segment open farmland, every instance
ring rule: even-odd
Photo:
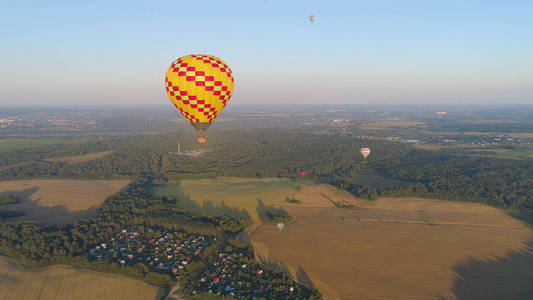
[[[154,188],[154,191],[159,195],[171,195],[178,198],[178,206],[182,208],[188,209],[196,213],[207,212],[240,216],[248,215],[255,221],[259,220],[257,209],[260,202],[267,206],[284,202],[286,198],[291,196],[297,192],[301,187],[311,183],[310,181],[298,179],[290,179],[270,178],[270,182],[266,183],[264,178],[250,178],[220,177],[215,179],[193,179],[170,181],[166,186]]]
[[[533,148],[528,147],[530,148],[521,147],[523,148],[509,149],[496,149],[492,150],[496,155],[497,157],[507,159],[532,159],[533,157]]]
[[[390,128],[397,127],[403,128],[416,127],[423,127],[427,126],[426,123],[422,122],[415,121],[401,120],[384,120],[382,121],[370,122],[366,122],[359,125],[360,129],[371,130],[377,130]]]
[[[121,276],[82,269],[61,265],[53,266],[40,269],[27,269],[23,267],[14,260],[6,257],[0,257],[0,299],[19,300],[53,300],[57,299],[72,300],[126,299],[151,300],[159,299],[160,292],[158,288],[141,281]]]
[[[16,204],[5,205],[2,207],[22,211],[26,214],[18,219],[21,220],[33,220],[43,224],[59,224],[70,223],[80,219],[95,215],[97,207],[109,196],[115,194],[129,184],[130,180],[80,180],[48,179],[40,180],[0,181],[0,193],[13,195],[23,200]]]
[[[91,140],[87,138],[77,138],[79,139],[71,138],[52,137],[50,138],[4,138],[0,139],[0,152],[7,152],[15,150],[27,149],[31,148],[35,148],[46,145],[61,144],[72,144],[84,142]]]
[[[48,159],[45,161],[56,162],[65,162],[70,164],[74,164],[86,162],[100,158],[101,158],[112,153],[112,151],[103,151],[105,152],[88,153],[90,154],[75,156],[69,156],[54,158]]]
[[[293,197],[301,201],[301,205],[284,204],[284,207],[297,219],[280,232],[272,225],[261,225],[248,232],[257,254],[286,264],[296,277],[300,266],[327,299],[413,299],[458,299],[458,289],[454,286],[458,281],[468,288],[469,278],[499,276],[499,284],[476,289],[483,291],[476,299],[489,299],[499,289],[498,296],[502,299],[516,298],[517,292],[533,292],[531,286],[526,279],[533,280],[533,276],[528,273],[533,266],[533,259],[516,261],[520,266],[505,269],[508,273],[501,275],[496,264],[489,275],[486,268],[471,268],[463,272],[462,267],[472,265],[472,258],[479,265],[489,264],[514,253],[525,253],[532,232],[525,224],[506,215],[503,211],[479,204],[442,201],[412,198],[383,198],[372,202],[357,199],[348,193],[327,185],[314,185],[306,187]],[[333,206],[333,201],[354,204],[357,209],[339,209]]]

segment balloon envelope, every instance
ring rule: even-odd
[[[277,223],[277,228],[281,231],[285,226],[285,224],[283,223]]]
[[[173,62],[167,70],[165,78],[165,85],[168,96],[173,104],[195,129],[199,137],[199,142],[205,141],[205,133],[209,127],[228,103],[232,95],[234,84],[234,79],[231,70],[225,62],[215,56],[196,54],[183,56]]]
[[[361,148],[361,150],[360,151],[362,156],[366,159],[369,155],[371,152],[370,148]]]
[[[314,15],[310,15],[309,18],[309,20],[312,22],[310,23],[314,23],[315,17]]]

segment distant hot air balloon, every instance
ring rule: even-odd
[[[306,175],[306,172],[300,172],[300,176],[303,177],[307,176]]]
[[[283,229],[285,226],[285,224],[280,222],[281,223],[277,223],[277,227],[279,230],[279,231],[283,230]]]
[[[365,160],[368,157],[371,152],[370,148],[361,148],[360,150],[361,154]]]
[[[310,15],[309,18],[310,22],[313,23],[314,23],[315,17],[314,15]]]
[[[173,104],[195,129],[198,135],[198,142],[202,143],[205,142],[205,133],[211,124],[217,117],[227,104],[231,98],[234,86],[234,80],[231,69],[220,59],[214,56],[197,54],[183,56],[173,62],[167,70],[165,80],[165,86],[169,97]]]

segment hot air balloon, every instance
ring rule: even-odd
[[[306,172],[300,172],[300,176],[303,177],[307,176],[306,175]]]
[[[198,143],[206,142],[205,133],[209,127],[228,103],[232,95],[234,84],[234,79],[231,70],[225,62],[214,56],[208,55],[197,54],[183,56],[173,62],[167,70],[165,78],[165,86],[169,97],[171,101],[184,117],[189,121],[196,131],[198,135]]]
[[[368,157],[371,152],[370,148],[361,148],[360,150],[361,154],[365,160]]]
[[[277,225],[276,225],[279,230],[279,231],[283,230],[283,229],[285,226],[285,224],[280,222],[281,223],[277,223]]]
[[[310,15],[309,18],[310,22],[313,23],[314,23],[315,17],[314,15]]]

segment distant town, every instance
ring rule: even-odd
[[[421,146],[494,148],[517,147],[528,147],[533,144],[533,136],[526,134],[533,124],[529,115],[525,113],[488,110],[475,113],[472,109],[456,108],[447,111],[428,108],[390,108],[387,112],[369,107],[358,108],[321,110],[317,108],[306,111],[297,111],[291,114],[276,108],[270,108],[260,112],[250,112],[251,108],[230,110],[218,119],[215,130],[225,129],[267,127],[293,128],[317,134],[350,136],[361,139],[396,141]],[[0,134],[9,135],[31,134],[42,135],[74,135],[86,133],[103,134],[113,134],[117,132],[146,133],[161,131],[171,132],[189,129],[184,119],[164,107],[146,108],[83,109],[77,110],[59,108],[55,111],[49,109],[45,110],[12,109],[0,112]],[[185,144],[180,148],[168,149],[168,155],[198,157],[203,151]],[[490,121],[494,130],[479,129]]]

